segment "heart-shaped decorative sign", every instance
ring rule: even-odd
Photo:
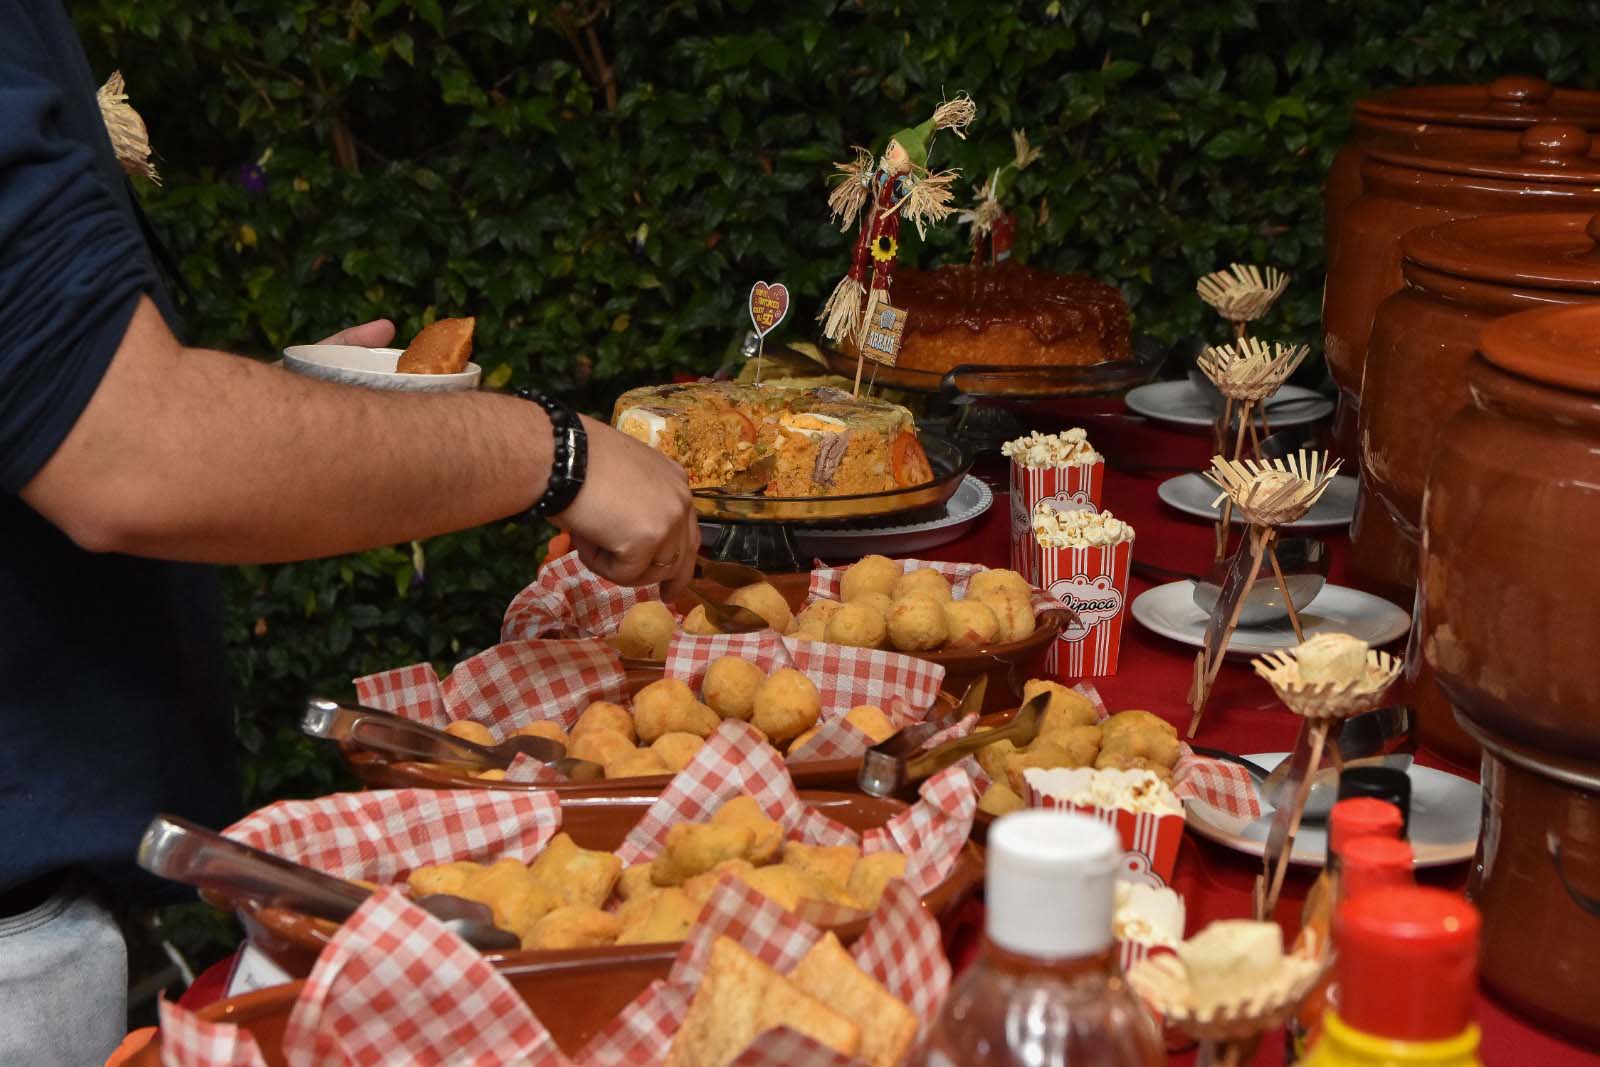
[[[773,284],[759,281],[752,287],[749,298],[749,313],[758,336],[763,338],[777,327],[785,317],[789,308],[789,294],[786,286],[781,283]]]

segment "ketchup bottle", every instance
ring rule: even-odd
[[[1308,1067],[1478,1067],[1479,1029],[1472,1020],[1481,919],[1477,909],[1459,895],[1436,889],[1411,886],[1366,891],[1343,902],[1335,914],[1337,1004],[1323,1016],[1323,1030],[1304,1063]]]
[[[911,1063],[917,1067],[1153,1067],[1167,1063],[1161,1034],[1120,975],[1112,929],[1115,880],[1123,851],[1117,833],[1091,818],[1059,811],[1032,809],[1001,817],[988,832],[985,935],[976,962],[956,983]]]

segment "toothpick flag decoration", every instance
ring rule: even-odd
[[[970,228],[974,265],[985,262],[985,245],[988,244],[988,262],[1001,263],[1010,257],[1014,221],[1002,203],[1010,190],[1016,174],[1028,167],[1042,155],[1041,150],[1030,145],[1025,130],[1013,130],[1012,135],[1014,154],[1013,160],[995,170],[989,179],[976,189],[975,206],[960,213],[956,221]]]
[[[845,233],[859,220],[860,227],[850,270],[837,285],[818,315],[825,336],[836,343],[854,342],[861,351],[868,326],[877,321],[880,306],[889,305],[892,271],[899,251],[898,236],[901,219],[912,222],[923,237],[929,224],[941,222],[955,210],[951,205],[953,183],[959,174],[955,170],[929,171],[929,153],[937,131],[948,129],[960,138],[977,113],[975,104],[965,93],[938,105],[929,119],[891,135],[882,154],[875,162],[870,150],[858,146],[853,161],[834,165],[840,179],[828,198],[831,211]],[[857,389],[861,370],[858,356]]]

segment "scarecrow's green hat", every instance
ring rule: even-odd
[[[894,134],[890,141],[897,141],[905,151],[913,165],[926,169],[928,160],[930,142],[936,129],[951,129],[958,136],[964,136],[962,131],[973,119],[976,109],[970,98],[963,94],[958,94],[956,98],[940,104],[929,119],[919,125],[903,129]]]
[[[923,168],[927,167],[930,140],[936,127],[935,119],[931,117],[920,125],[903,129],[892,136],[891,141],[898,142],[909,158],[913,165]]]

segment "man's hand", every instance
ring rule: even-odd
[[[395,328],[393,322],[387,319],[378,319],[362,324],[346,328],[323,340],[319,344],[348,345],[372,348],[388,347],[394,338]]]
[[[585,485],[569,508],[554,519],[558,526],[569,531],[581,559],[592,571],[619,584],[631,586],[661,583],[664,598],[671,600],[692,577],[701,538],[684,469],[655,450],[603,424],[584,419],[588,440],[588,470]]]

